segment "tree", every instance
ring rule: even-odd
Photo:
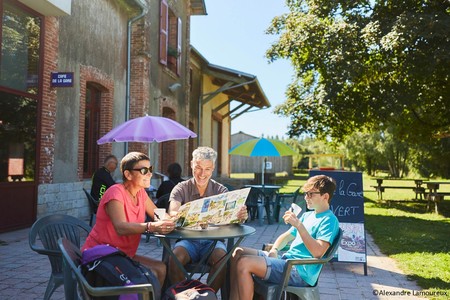
[[[380,133],[365,134],[359,132],[355,132],[349,136],[346,140],[344,144],[344,151],[346,158],[346,164],[349,166],[354,166],[358,170],[362,170],[366,171],[370,175],[375,175],[376,170],[378,170],[382,162],[382,155],[378,149],[377,144],[378,146],[381,139]]]
[[[381,133],[381,139],[378,143],[377,149],[381,154],[388,165],[390,176],[397,178],[401,178],[408,173],[408,169],[407,162],[409,158],[409,147],[407,143],[397,139],[396,137],[395,128],[389,128],[385,132]]]
[[[443,138],[432,143],[424,143],[417,145],[413,148],[411,150],[409,162],[410,167],[417,171],[417,173],[424,177],[434,177],[438,176],[446,178],[450,178],[450,137],[443,137]]]
[[[276,113],[291,117],[289,135],[293,137],[308,133],[320,138],[329,138],[342,141],[354,131],[373,132],[395,127],[395,139],[418,143],[436,140],[437,135],[450,130],[450,40],[447,35],[450,30],[450,3],[446,0],[437,1],[417,0],[394,1],[364,0],[286,0],[290,12],[274,18],[267,32],[279,36],[278,40],[266,53],[270,61],[282,58],[290,60],[296,72],[295,78],[286,91],[287,101],[276,108]]]

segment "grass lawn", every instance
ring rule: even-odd
[[[387,189],[383,195],[383,201],[377,200],[377,195],[372,185],[376,185],[376,180],[363,175],[363,179],[365,203],[365,228],[373,237],[375,242],[383,253],[397,261],[399,266],[410,280],[415,280],[422,289],[431,292],[447,292],[446,296],[432,297],[428,299],[449,299],[450,291],[450,200],[448,196],[440,205],[440,214],[426,213],[426,200],[415,200],[415,194],[412,190],[404,189]],[[293,192],[307,180],[307,173],[298,174],[293,178],[277,178],[276,183],[283,186],[280,192]],[[409,180],[384,180],[383,185],[402,186],[414,186],[414,182]],[[441,191],[450,192],[450,185],[441,185]]]
[[[431,292],[435,291],[446,292],[448,296],[436,297],[430,297],[430,299],[449,299],[450,293],[450,199],[444,200],[440,205],[440,214],[426,213],[426,200],[415,200],[415,193],[406,189],[392,190],[387,189],[383,196],[383,201],[379,201],[375,191],[369,185],[376,185],[376,181],[365,176],[364,181],[365,207],[365,228],[373,237],[375,242],[383,253],[396,260],[399,266],[409,278],[416,281],[420,287]],[[414,184],[410,181],[393,181],[385,180],[382,185],[409,186]],[[450,190],[450,185],[442,185],[441,190],[446,191]]]

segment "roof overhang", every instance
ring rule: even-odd
[[[191,48],[193,52],[203,63],[203,73],[211,78],[212,83],[219,87],[214,91],[209,91],[203,94],[202,104],[204,105],[214,98],[217,94],[224,94],[228,96],[228,100],[222,103],[213,110],[217,111],[230,104],[235,101],[230,107],[230,111],[223,117],[229,116],[234,119],[246,112],[268,108],[271,106],[256,76],[251,74],[216,65],[209,63],[193,46]]]
[[[207,15],[205,1],[203,0],[191,0],[191,15]]]
[[[19,1],[33,9],[39,13],[45,16],[66,16],[71,14],[71,0],[19,0]]]

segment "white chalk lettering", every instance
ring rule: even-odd
[[[363,194],[362,191],[358,191],[360,192],[353,190],[357,187],[356,183],[351,183],[347,188],[347,195],[353,197],[358,197],[363,198]]]
[[[358,206],[343,206],[339,205],[335,207],[332,206],[330,207],[335,215],[339,217],[351,216],[356,214],[356,210],[360,207]]]
[[[363,192],[361,191],[356,191],[357,185],[356,183],[350,183],[345,190],[345,184],[344,180],[342,180],[339,182],[339,186],[338,193],[340,196],[345,196],[354,197],[363,198]]]
[[[341,196],[345,196],[344,185],[345,184],[344,180],[341,180],[339,183],[339,187],[338,194]]]

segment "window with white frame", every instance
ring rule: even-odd
[[[180,75],[181,59],[181,41],[182,23],[180,18],[176,16],[173,12],[169,7],[166,0],[162,0],[160,8],[160,63],[166,65],[168,69],[174,72],[178,75]]]

